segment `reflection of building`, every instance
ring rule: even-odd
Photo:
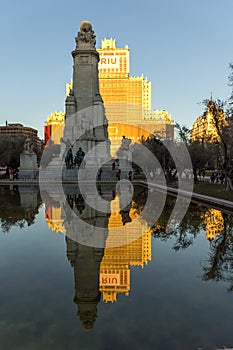
[[[133,221],[135,218],[132,208],[129,215],[131,218],[130,226],[126,224],[124,227],[124,236],[127,236],[127,241],[130,243],[119,246],[120,237],[119,232],[123,220],[122,213],[120,215],[118,198],[117,196],[113,202],[112,200],[112,213],[109,222],[109,233],[103,258],[101,263],[100,272],[100,290],[102,293],[103,300],[106,302],[113,302],[117,300],[117,293],[123,293],[128,296],[130,289],[130,265],[143,267],[151,258],[151,234],[146,232],[146,231],[138,221]]]
[[[64,220],[62,218],[62,208],[58,206],[55,206],[49,205],[46,203],[45,215],[47,224],[49,228],[58,233],[59,232],[65,232],[65,229],[63,223]]]
[[[105,302],[109,301],[113,302],[117,300],[117,293],[123,293],[128,296],[130,289],[130,266],[139,266],[143,267],[151,258],[151,236],[146,227],[143,227],[136,219],[137,217],[133,209],[130,207],[129,214],[126,209],[124,210],[120,210],[119,199],[117,196],[111,203],[111,215],[108,221],[108,236],[103,258],[100,267],[99,286],[102,297]],[[66,229],[64,225],[64,212],[62,216],[62,211],[61,207],[55,206],[53,207],[46,204],[46,221],[51,229],[56,232],[66,232]],[[69,260],[71,261],[72,252],[75,248],[76,255],[79,244],[67,239],[67,245],[69,241],[68,256]],[[77,202],[73,208],[73,210],[79,215],[85,214],[85,210],[76,212]]]
[[[60,140],[63,135],[64,125],[64,121],[65,113],[63,112],[55,112],[51,114],[50,115],[47,120],[44,124],[44,135],[45,145],[48,141],[48,140],[52,141],[55,144],[60,144]]]
[[[7,137],[18,138],[16,137],[30,138],[35,146],[41,147],[41,141],[38,136],[38,132],[36,129],[29,127],[23,126],[23,125],[19,123],[16,123],[8,124],[7,121],[5,126],[0,126],[0,137]]]
[[[197,118],[193,124],[190,135],[192,141],[196,141],[197,140],[204,143],[205,142],[213,142],[220,141],[220,138],[217,133],[211,110],[212,105],[216,103],[211,99],[207,105],[206,111],[203,114],[203,115],[198,118]],[[218,125],[221,131],[223,127],[227,125],[227,120],[226,122],[224,111],[220,108],[218,108],[218,113],[219,111],[218,118]]]
[[[203,219],[203,223],[206,227],[206,238],[210,241],[212,241],[215,237],[215,236],[220,234],[224,229],[224,221],[222,215],[222,213],[218,210],[212,208],[206,211],[202,218]]]

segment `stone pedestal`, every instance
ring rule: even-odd
[[[20,154],[20,162],[19,179],[36,179],[38,176],[38,172],[37,157],[35,153],[27,153],[25,152]]]

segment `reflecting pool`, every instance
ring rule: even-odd
[[[110,208],[107,213],[103,210],[91,210],[91,201],[95,197],[84,198],[73,185],[64,187],[63,197],[53,189],[41,191],[37,185],[0,186],[0,350],[6,350],[61,350],[92,349],[103,350],[178,349],[213,349],[233,346],[233,217],[230,212],[191,203],[185,216],[179,225],[174,222],[172,230],[166,230],[175,202],[175,197],[166,197],[163,209],[157,218],[155,212],[159,212],[164,196],[155,191],[151,194],[156,202],[147,203],[148,191],[146,187],[136,186],[128,192],[133,191],[132,200],[120,195],[119,189],[101,186],[96,189],[105,204]],[[86,246],[85,225],[97,226],[100,231],[90,233]],[[150,222],[156,216],[156,222]]]

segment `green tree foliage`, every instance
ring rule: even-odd
[[[232,134],[233,130],[232,115],[224,111],[224,106],[227,104],[220,100],[213,101],[212,99],[210,100],[205,100],[204,103],[207,107],[212,116],[212,121],[214,130],[218,136],[219,141],[214,143],[216,144],[218,143],[221,149],[222,157],[222,162],[221,167],[225,176],[227,183],[227,190],[233,190],[233,160],[232,162],[233,153],[232,155],[233,145]]]
[[[24,137],[16,137],[18,138],[8,137],[2,136],[0,139],[0,164],[3,165],[7,165],[13,168],[15,168],[19,167],[20,163],[20,153],[23,152],[23,148],[25,139]]]
[[[16,168],[20,166],[20,154],[23,152],[24,148],[24,144],[26,137],[15,137],[1,136],[0,141],[0,164],[1,166],[5,165],[6,166],[7,165],[13,168]],[[37,155],[37,159],[39,163],[40,161],[43,149],[39,146],[35,145],[34,147],[34,151]]]
[[[189,130],[186,126],[182,125],[178,124],[180,123],[175,123],[175,127],[178,131],[178,134],[182,142],[183,141],[186,145],[190,143],[190,128]]]

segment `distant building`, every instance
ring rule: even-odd
[[[190,137],[192,141],[199,141],[203,143],[208,142],[219,142],[220,138],[217,133],[213,118],[213,116],[210,110],[211,104],[212,104],[216,103],[211,99],[207,105],[206,111],[204,112],[202,116],[198,117],[194,122],[191,130]],[[218,125],[220,129],[221,131],[225,125],[226,127],[228,124],[226,120],[225,115],[223,110],[219,109],[220,112]]]
[[[7,121],[5,126],[0,126],[0,136],[11,137],[15,138],[20,137],[29,138],[33,141],[34,145],[40,148],[41,146],[41,141],[38,136],[38,130],[35,129],[30,127],[23,126],[22,124],[18,123],[7,123]]]
[[[44,124],[44,136],[45,144],[47,144],[48,140],[52,141],[55,144],[60,144],[60,140],[63,135],[65,113],[60,111],[61,112],[55,112],[49,115],[48,119],[47,120]]]

